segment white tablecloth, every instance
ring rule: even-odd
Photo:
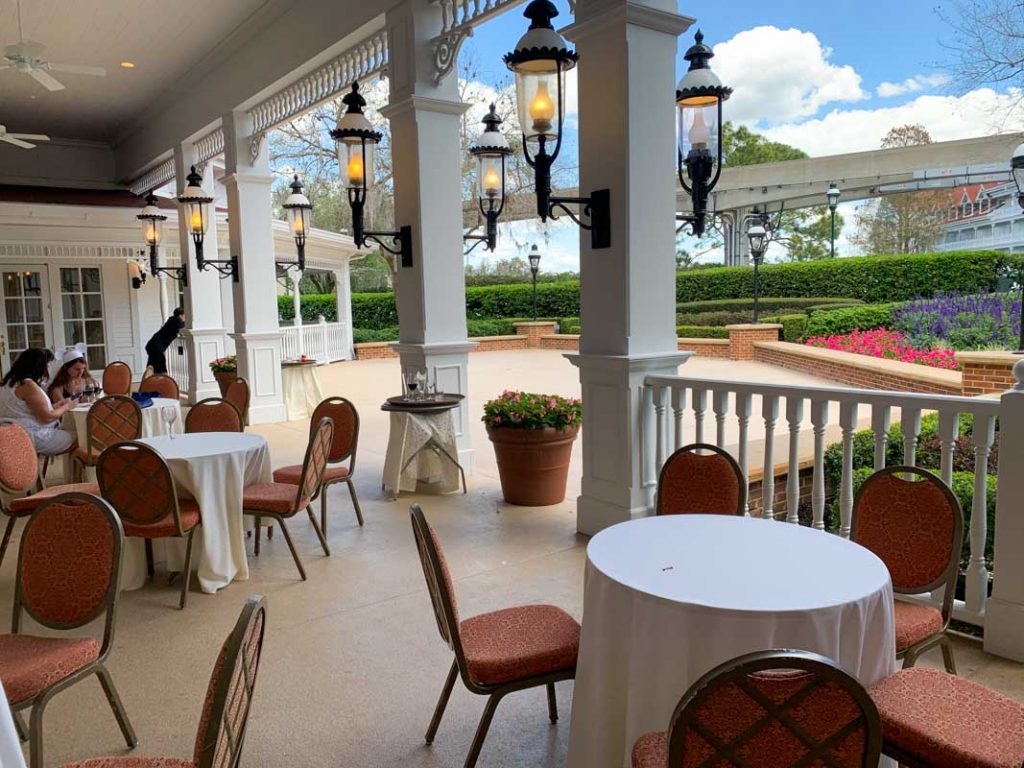
[[[6,695],[3,689],[2,683],[0,683],[0,768],[25,768],[25,762]]]
[[[613,526],[594,536],[588,544],[582,637],[574,692],[567,768],[628,768],[634,739],[648,731],[666,730],[675,706],[694,681],[719,664],[749,652],[771,649],[811,650],[834,660],[867,686],[896,671],[893,600],[890,578],[885,565],[868,550],[831,534],[781,522],[718,515],[677,515],[643,518]]]
[[[174,407],[177,411],[177,416],[170,430],[176,435],[183,433],[183,421],[179,401],[167,398],[153,398],[153,405],[148,408],[142,408],[142,437],[154,437],[168,434],[167,424],[162,420],[161,411],[164,406]],[[86,426],[87,415],[91,407],[91,403],[75,407],[71,412],[72,418],[69,425],[77,433],[80,445],[84,445],[87,433]]]
[[[316,364],[288,365],[282,366],[282,383],[287,420],[309,419],[317,405],[324,399],[321,388]]]
[[[400,411],[391,411],[389,439],[383,473],[382,484],[396,496],[401,491],[415,492],[420,482],[434,484],[438,492],[445,493],[458,490],[460,486],[460,477],[458,468],[452,461],[429,448],[420,450],[432,439],[457,460],[458,452],[454,428],[453,408],[441,412],[429,414]]]
[[[168,437],[145,438],[141,441],[158,451],[167,461],[180,495],[195,497],[200,508],[203,523],[194,536],[192,563],[203,591],[211,594],[236,580],[248,580],[248,572],[242,511],[242,495],[244,486],[272,481],[271,459],[266,441],[262,436],[244,433],[205,433]],[[129,537],[127,541],[121,588],[130,589],[141,587],[146,578],[144,553],[142,540]],[[166,545],[166,556],[170,570],[180,570],[184,560],[185,539],[161,539]]]

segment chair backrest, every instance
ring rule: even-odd
[[[737,515],[744,515],[743,473],[738,464],[730,454],[717,446],[701,443],[696,443],[681,447],[666,460],[660,472],[657,492],[656,515],[693,513]]]
[[[149,525],[172,515],[177,535],[183,535],[174,480],[166,461],[157,451],[142,443],[124,442],[109,447],[102,452],[97,463],[96,473],[101,495],[111,504],[122,520],[138,525]]]
[[[418,504],[413,504],[410,509],[411,521],[418,552],[431,600],[438,628],[442,638],[455,653],[461,667],[464,666],[463,655],[459,633],[459,614],[451,576],[440,542]]]
[[[118,360],[107,365],[103,371],[101,384],[104,391],[109,395],[129,395],[131,390],[132,373],[131,368],[125,363]]]
[[[351,457],[350,472],[354,469],[354,465],[359,433],[359,415],[353,403],[345,398],[341,397],[330,397],[318,404],[313,413],[311,420],[311,433],[322,417],[330,417],[334,425],[334,433],[328,463],[334,463],[341,462]]]
[[[881,747],[881,726],[877,709],[863,686],[828,658],[807,652],[785,650],[756,652],[729,661],[708,672],[690,688],[679,703],[671,719],[668,732],[668,767],[754,764],[785,768],[798,765],[837,768],[864,768],[877,766]]]
[[[189,409],[185,420],[184,431],[188,433],[219,432],[242,432],[244,428],[242,414],[232,403],[225,399],[211,397],[198,402]]]
[[[323,479],[333,438],[333,421],[328,417],[324,417],[319,422],[317,427],[311,434],[303,462],[300,483],[298,487],[297,508],[301,509],[319,490]]]
[[[193,758],[197,768],[236,768],[240,759],[262,651],[266,618],[266,603],[262,596],[252,595],[243,608],[234,628],[222,647],[210,679],[198,729]]]
[[[180,390],[176,380],[166,374],[153,374],[143,380],[139,386],[139,392],[158,392],[160,397],[178,400],[180,395]]]
[[[78,493],[56,495],[37,509],[28,520],[21,539],[15,590],[12,631],[18,634],[22,610],[44,627],[65,630],[83,626],[107,612],[102,655],[106,653],[112,639],[115,607],[119,588],[123,541],[123,532],[119,518],[108,502],[96,496]]]
[[[940,478],[925,470],[907,466],[884,468],[870,476],[863,484],[856,495],[851,519],[851,539],[872,551],[884,562],[889,571],[895,592],[906,594],[926,593],[946,584],[942,611],[947,618],[951,609],[963,534],[963,513],[958,499]]]
[[[38,459],[32,438],[24,428],[14,422],[2,422],[0,426],[0,490],[10,494],[22,494],[30,490],[36,482],[38,474]]]
[[[101,451],[116,443],[138,439],[141,435],[142,421],[141,408],[132,398],[121,395],[114,395],[100,399],[91,406],[87,414],[86,423],[89,448]]]
[[[248,383],[244,378],[238,377],[227,384],[224,393],[224,399],[236,407],[242,417],[243,424],[248,424],[248,413],[250,398],[250,389]]]

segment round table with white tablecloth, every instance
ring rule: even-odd
[[[26,768],[20,741],[18,737],[8,701],[1,682],[0,683],[0,768]]]
[[[243,487],[253,484],[271,482],[272,476],[270,454],[265,438],[256,434],[214,432],[148,438],[140,440],[161,454],[169,466],[179,495],[193,497],[199,505],[202,523],[195,535],[193,560],[201,590],[212,594],[235,580],[248,580],[248,571],[242,510]],[[145,559],[141,540],[128,537],[122,580],[122,589],[138,588],[146,581]],[[169,570],[179,570],[184,559],[185,539],[162,539],[166,544]]]
[[[317,406],[323,399],[316,362],[282,362],[282,384],[287,420],[309,419]]]
[[[165,398],[152,398],[153,405],[146,408],[141,408],[143,437],[153,437],[169,434],[168,426],[160,413],[164,407],[173,407],[178,412],[170,428],[170,433],[179,434],[183,433],[183,422],[179,400]],[[79,444],[84,446],[87,434],[86,427],[87,416],[92,404],[84,404],[75,407],[70,413],[72,418],[65,421],[66,425],[70,420],[70,425],[78,435]]]
[[[567,768],[629,768],[633,742],[646,731],[665,730],[680,698],[696,680],[719,664],[749,652],[772,649],[803,649],[830,657],[867,686],[896,671],[892,586],[886,566],[871,552],[838,536],[796,525],[743,517],[711,515],[673,515],[641,518],[611,527],[594,536],[588,544],[581,643],[577,667]]]

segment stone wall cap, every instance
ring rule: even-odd
[[[701,345],[713,345],[728,346],[730,343],[728,339],[722,338],[685,337],[679,337],[676,341],[696,346]]]
[[[565,340],[578,340],[581,336],[578,334],[546,334],[539,337],[542,339]]]
[[[557,325],[557,321],[525,321],[523,322],[518,322],[512,324],[517,328],[522,327],[544,327]]]
[[[1005,365],[1011,368],[1015,362],[1024,358],[1023,356],[1014,352],[1004,351],[964,351],[955,353],[955,357],[959,362],[966,363],[982,364]]]
[[[911,363],[810,346],[790,342],[776,341],[774,342],[753,342],[754,348],[777,351],[819,361],[823,363],[841,364],[851,367],[958,388],[962,387],[962,376],[960,372]],[[828,378],[827,372],[821,372],[822,377]]]
[[[780,330],[784,327],[780,324],[772,323],[749,323],[745,324],[732,324],[725,326],[727,330]]]

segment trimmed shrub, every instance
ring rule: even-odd
[[[302,294],[301,299],[301,310],[303,323],[308,324],[317,322],[321,314],[327,322],[337,322],[337,303],[335,294]],[[288,294],[278,295],[278,316],[281,321],[294,321],[294,309],[292,296]],[[397,316],[395,321],[397,325]]]
[[[872,303],[904,301],[920,296],[929,297],[940,291],[972,292],[995,289],[1007,255],[993,250],[920,254],[855,257],[765,265],[760,269],[762,293],[775,297],[831,296],[853,298]],[[677,273],[677,300],[682,302],[749,297],[753,296],[753,270],[748,267],[717,267],[700,270],[684,270]]]
[[[731,324],[752,322],[752,311],[708,311],[692,313],[694,312],[678,313],[676,317],[677,324],[681,325],[704,326],[725,326]]]
[[[516,330],[512,320],[499,319],[473,319],[467,321],[467,337],[474,337],[516,335]]]
[[[397,341],[399,338],[399,328],[396,326],[390,328],[378,329],[353,328],[353,343],[361,343],[391,341]]]
[[[855,307],[817,311],[810,315],[804,335],[809,337],[843,335],[851,333],[856,330],[867,331],[882,327],[887,327],[891,324],[893,311],[900,305],[895,303],[866,305]]]
[[[814,308],[837,306],[851,306],[865,303],[855,299],[835,297],[787,297],[763,296],[758,299],[761,310],[771,312],[776,315],[789,313],[783,310],[807,310]],[[691,301],[678,303],[676,308],[678,313],[692,313],[717,311],[728,312],[753,312],[753,298],[737,298],[700,301]]]
[[[824,303],[806,307],[803,311],[809,315],[815,312],[854,307],[863,306],[865,302],[850,300],[840,300],[833,303]]]
[[[351,299],[352,303],[353,327],[372,329],[382,329],[398,325],[398,315],[394,295],[391,291],[384,293],[368,293],[352,294]]]
[[[676,330],[676,334],[678,338],[714,338],[729,339],[729,333],[725,327],[709,326],[677,325]]]
[[[799,342],[805,337],[809,320],[806,314],[800,313],[798,314],[787,314],[774,317],[766,317],[762,318],[762,322],[769,323],[777,323],[782,325],[782,340],[789,342]]]

